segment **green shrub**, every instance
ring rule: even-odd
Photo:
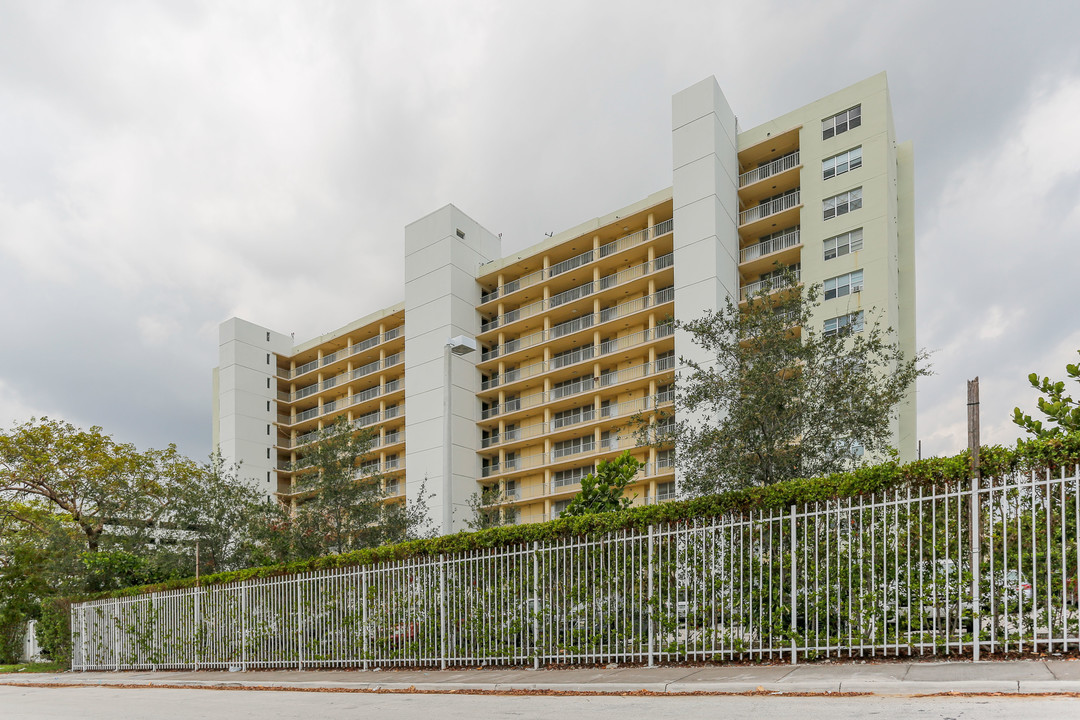
[[[66,667],[70,666],[72,648],[71,643],[71,628],[70,624],[71,604],[69,600],[61,598],[47,600],[42,603],[41,616],[37,623],[36,629],[37,641],[44,656]]]
[[[636,507],[622,511],[561,518],[543,523],[498,527],[360,550],[291,563],[259,567],[204,576],[199,584],[212,585],[331,568],[371,565],[404,559],[553,541],[565,537],[595,536],[624,529],[646,530],[653,524],[702,522],[724,515],[786,509],[793,505],[864,496],[882,491],[910,489],[914,494],[970,479],[970,453],[965,451],[955,456],[928,459],[901,465],[893,461],[819,478],[798,479],[686,500]],[[980,461],[984,477],[1047,469],[1053,472],[1073,469],[1080,458],[1080,433],[1052,438],[1023,441],[1014,449],[997,446],[981,447]],[[196,586],[194,577],[173,581],[100,593],[72,600],[130,596],[151,592]]]

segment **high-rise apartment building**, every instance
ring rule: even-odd
[[[295,489],[291,465],[319,430],[341,417],[375,432],[376,445],[357,476],[379,476],[392,499],[413,497],[425,485],[435,527],[462,529],[468,497],[492,485],[501,491],[498,507],[523,523],[556,517],[598,462],[629,450],[644,464],[629,492],[640,502],[659,502],[675,494],[676,479],[671,449],[637,446],[635,422],[655,423],[672,404],[677,357],[708,360],[672,323],[722,306],[729,297],[741,302],[760,289],[779,289],[776,262],[795,271],[802,283],[822,283],[825,298],[814,321],[819,332],[840,332],[856,312],[855,332],[874,312],[908,356],[914,354],[913,158],[910,143],[896,144],[886,78],[882,73],[745,132],[712,77],[672,97],[672,186],[504,258],[500,240],[451,204],[405,227],[404,302],[367,316],[333,333],[294,346],[289,337],[235,318],[221,325],[219,368],[215,369],[214,442],[227,458],[243,461],[243,474],[268,493],[289,499]],[[893,421],[893,442],[905,460],[916,453],[914,390]]]

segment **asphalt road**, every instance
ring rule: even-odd
[[[826,718],[833,720],[898,717],[923,719],[999,718],[1013,720],[1045,720],[1080,717],[1080,698],[1007,696],[999,697],[786,697],[611,697],[479,696],[422,694],[377,694],[181,689],[134,689],[99,687],[35,688],[27,687],[0,687],[0,717],[5,720],[42,719],[124,720],[198,718],[334,720],[341,718],[376,717],[382,720],[469,720],[510,717],[526,720],[564,720],[579,717],[618,720],[719,717],[729,720],[748,718]]]

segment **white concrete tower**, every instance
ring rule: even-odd
[[[501,255],[501,240],[451,204],[405,227],[405,366],[406,497],[411,501],[419,496],[421,484],[426,485],[427,500],[432,527],[443,533],[447,504],[451,512],[451,532],[466,528],[468,497],[478,491],[477,479],[480,475],[477,426],[479,381],[475,366],[480,350],[461,356],[450,354],[452,382],[449,407],[445,405],[446,379],[444,371],[448,339],[463,335],[472,340],[480,330],[476,308],[480,299],[480,288],[475,281],[477,268]],[[444,447],[448,413],[452,438],[451,471],[446,483]]]
[[[219,326],[219,365],[214,370],[214,395],[212,447],[219,451],[227,463],[240,462],[240,475],[269,499],[277,489],[274,446],[277,433],[273,425],[277,412],[276,353],[288,354],[293,346],[290,337],[237,318],[231,318]]]
[[[723,307],[728,297],[737,298],[739,289],[738,260],[739,255],[738,220],[738,163],[736,118],[713,76],[673,95],[672,102],[673,185],[675,310],[677,320],[686,321],[700,317],[707,311]],[[708,354],[692,343],[690,333],[676,331],[675,356],[705,363],[709,361]]]

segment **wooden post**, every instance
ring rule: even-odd
[[[973,620],[973,636],[972,645],[974,662],[980,661],[981,608],[980,599],[980,542],[981,538],[980,523],[980,501],[979,496],[981,471],[980,460],[979,378],[977,377],[967,383],[967,404],[968,442],[971,459],[971,496],[969,533],[971,562],[971,600]]]

